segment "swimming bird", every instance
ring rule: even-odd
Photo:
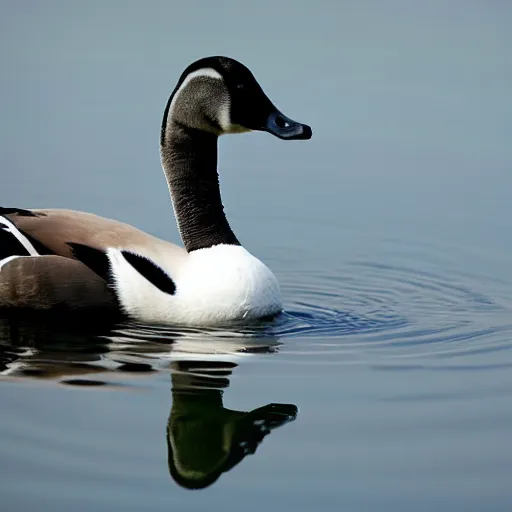
[[[0,208],[0,308],[63,312],[82,312],[119,313],[129,318],[145,322],[202,326],[252,320],[278,314],[282,309],[278,281],[269,268],[242,246],[226,219],[220,193],[217,166],[218,139],[221,135],[263,130],[283,140],[308,139],[312,137],[312,129],[287,117],[276,108],[247,67],[232,58],[217,56],[201,59],[189,65],[183,72],[166,105],[160,132],[160,156],[184,248],[159,239],[129,225],[89,213],[59,209]]]

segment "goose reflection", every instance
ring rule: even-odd
[[[224,390],[229,387],[231,374],[245,358],[261,354],[271,354],[278,350],[278,340],[266,329],[255,329],[235,332],[175,331],[158,327],[123,325],[108,326],[49,323],[44,319],[0,318],[0,376],[17,379],[49,379],[68,385],[83,386],[114,385],[127,378],[130,385],[135,374],[151,374],[156,371],[171,371],[172,401],[166,429],[167,458],[170,476],[178,485],[190,489],[206,488],[236,466],[248,455],[254,454],[262,441],[273,430],[295,419],[298,411],[296,405],[271,403],[248,411],[239,411],[226,408],[223,403]]]
[[[18,379],[32,378],[54,380],[64,383],[77,383],[101,385],[106,383],[100,380],[88,380],[88,378],[103,374],[110,370],[102,361],[105,354],[109,355],[109,345],[96,333],[109,332],[110,326],[97,322],[93,325],[62,321],[37,315],[24,315],[14,314],[7,316],[0,316],[0,377]]]
[[[194,361],[182,361],[173,363],[172,386],[172,406],[167,428],[168,463],[171,476],[180,485],[189,489],[198,489],[206,487],[215,482],[220,476],[233,468],[247,455],[254,454],[258,446],[271,431],[296,418],[297,406],[290,404],[278,404],[272,403],[247,412],[231,410],[224,407],[223,402],[222,390],[229,385],[228,377],[236,366],[235,363]]]

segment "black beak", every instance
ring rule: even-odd
[[[312,137],[312,130],[310,126],[296,122],[286,116],[277,110],[269,115],[264,126],[264,130],[272,134],[281,139],[286,140],[309,139]]]

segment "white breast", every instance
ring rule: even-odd
[[[209,248],[193,251],[178,268],[162,267],[176,283],[176,293],[172,295],[162,292],[143,277],[129,264],[117,250],[108,250],[119,298],[123,307],[128,314],[143,321],[201,325],[210,325],[233,321],[254,319],[278,313],[282,309],[279,286],[277,280],[271,271],[259,260],[253,256],[241,246],[220,245]]]

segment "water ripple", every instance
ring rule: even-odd
[[[282,339],[296,338],[280,350],[289,361],[325,364],[385,364],[396,365],[397,361],[419,359],[422,365],[441,366],[443,360],[458,358],[459,366],[478,368],[512,364],[511,347],[512,327],[510,306],[502,298],[506,295],[495,281],[465,274],[463,279],[455,272],[428,272],[407,266],[378,263],[363,260],[349,262],[341,266],[326,267],[309,273],[303,268],[298,272],[286,272],[283,287],[286,296],[291,298],[286,312],[274,325],[274,333]],[[471,357],[484,354],[492,360],[499,351],[501,358],[508,357],[509,361],[493,361],[482,366],[471,361]]]
[[[120,375],[139,375],[169,368],[173,360],[193,360],[237,361],[244,358],[279,353],[279,358],[260,357],[260,361],[298,364],[333,365],[366,365],[379,370],[391,369],[448,368],[484,370],[494,368],[508,368],[512,363],[512,319],[510,303],[510,287],[494,279],[455,270],[458,265],[427,264],[416,258],[405,263],[394,256],[377,262],[365,257],[336,262],[295,252],[291,262],[279,276],[286,301],[284,313],[276,318],[247,325],[208,329],[184,328],[128,323],[90,332],[82,327],[14,320],[0,321],[0,371],[4,376],[50,378],[67,375],[65,382],[93,385],[84,375],[94,376],[106,372],[114,372],[118,381]]]

